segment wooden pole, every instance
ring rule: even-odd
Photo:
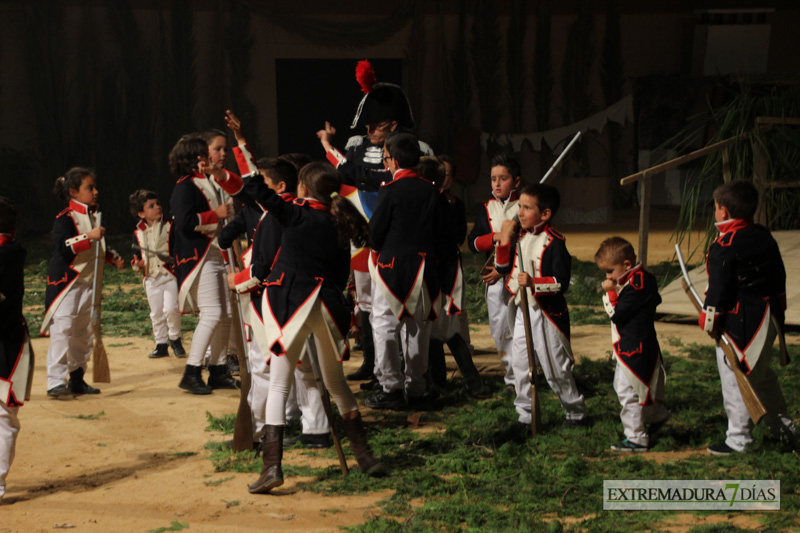
[[[742,133],[738,135],[700,149],[690,153],[652,167],[634,174],[627,176],[620,181],[621,186],[636,182],[643,178],[645,172],[651,176],[662,173],[668,170],[721,149],[749,136],[749,133]]]
[[[647,255],[649,226],[651,191],[651,175],[644,170],[640,185],[640,209],[639,232],[639,258],[643,266],[647,267]]]
[[[731,173],[728,147],[724,147],[722,155],[722,162],[723,178],[725,184],[731,181]]]
[[[767,185],[767,161],[761,143],[754,143],[754,163],[753,167],[754,171],[753,181],[758,193],[758,206],[753,220],[757,223],[769,227],[767,217],[766,201]]]

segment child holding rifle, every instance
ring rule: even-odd
[[[795,429],[775,373],[770,367],[772,348],[776,336],[782,336],[786,305],[785,270],[778,245],[767,229],[752,222],[759,202],[757,190],[750,182],[738,180],[721,185],[713,192],[716,225],[721,233],[709,248],[706,264],[708,286],[699,323],[701,328],[717,339],[723,332],[729,337],[740,366],[767,410],[766,421],[774,435],[788,444],[794,445]],[[752,422],[744,402],[733,370],[728,366],[723,350],[718,344],[716,350],[725,410],[728,418],[728,427],[726,439],[709,447],[707,451],[713,455],[726,455],[747,450],[752,444]]]
[[[178,290],[173,265],[163,260],[171,255],[172,233],[172,221],[163,219],[163,212],[156,193],[150,190],[140,189],[129,196],[131,214],[140,220],[134,231],[134,245],[138,247],[131,262],[133,269],[142,272],[144,286],[150,308],[150,316],[157,348],[149,354],[149,358],[159,358],[168,356],[168,345],[172,348],[175,357],[184,357],[186,353],[181,343],[181,317],[178,305]]]
[[[640,452],[649,450],[650,438],[666,421],[670,415],[663,403],[666,375],[654,325],[656,308],[661,302],[656,278],[637,261],[633,246],[626,240],[620,237],[610,237],[602,242],[594,257],[599,268],[606,273],[606,279],[602,283],[604,307],[611,320],[613,352],[616,358],[616,366],[613,384],[622,408],[620,415],[626,438],[610,447],[621,452]]]
[[[535,354],[551,389],[557,394],[566,414],[564,426],[570,428],[585,424],[586,410],[583,396],[579,393],[572,375],[573,359],[569,338],[570,334],[569,314],[564,294],[569,286],[571,271],[571,257],[567,250],[564,237],[550,226],[550,221],[560,206],[559,192],[552,186],[536,184],[522,188],[519,203],[519,219],[520,233],[517,237],[517,223],[511,219],[503,222],[496,254],[496,270],[501,275],[509,274],[506,289],[514,296],[509,305],[509,314],[514,317],[511,357],[516,391],[515,407],[520,417],[514,429],[521,434],[532,421],[531,406],[531,383],[528,376],[529,365],[525,335],[532,335]],[[523,313],[519,307],[521,300],[520,288],[527,289],[531,320],[531,331],[525,332]],[[519,258],[516,253],[517,240],[520,244],[524,272],[519,272]]]
[[[94,297],[95,260],[98,253],[102,254],[106,262],[120,269],[125,267],[121,257],[112,251],[106,251],[104,238],[105,228],[98,224],[98,193],[94,171],[79,167],[73,167],[56,180],[53,191],[55,195],[69,204],[55,219],[51,239],[52,256],[48,269],[45,303],[46,311],[41,328],[41,334],[51,336],[47,357],[47,396],[55,398],[84,394],[98,394],[100,390],[87,384],[83,378],[92,352],[94,334],[91,321],[91,314]]]
[[[266,422],[262,443],[263,469],[257,481],[249,487],[250,492],[263,493],[283,484],[282,459],[286,399],[292,384],[295,369],[309,334],[314,334],[323,379],[342,415],[342,424],[361,470],[368,474],[376,474],[384,469],[382,463],[373,455],[368,443],[356,400],[345,379],[340,362],[349,356],[346,334],[351,315],[344,302],[343,293],[349,273],[349,247],[351,239],[363,247],[368,237],[367,223],[350,203],[337,194],[342,184],[338,172],[326,162],[307,164],[298,175],[298,199],[288,202],[264,184],[260,176],[252,177],[246,188],[246,193],[283,226],[280,251],[264,284],[266,288],[263,312],[264,324],[270,360],[270,387],[266,410]],[[218,179],[230,194],[237,194],[243,189],[240,177],[219,175]]]
[[[511,220],[517,215],[521,172],[519,163],[513,158],[503,153],[494,157],[491,163],[491,185],[493,198],[481,204],[476,213],[474,226],[468,238],[468,245],[471,251],[485,253],[487,257],[487,264],[480,273],[486,288],[486,297],[491,333],[505,370],[504,380],[507,387],[512,388],[515,382],[514,371],[509,359],[512,337],[506,317],[509,295],[504,286],[506,280],[494,267],[491,256],[499,242],[501,228],[504,221]]]

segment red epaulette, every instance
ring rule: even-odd
[[[185,180],[194,177],[193,175],[186,175],[178,179],[176,183],[180,183]]]
[[[564,236],[559,232],[552,227],[550,225],[545,231],[552,236],[561,240],[564,241],[566,240]]]
[[[72,211],[71,207],[65,207],[61,212],[56,215],[56,218],[59,218],[67,214],[68,214]]]

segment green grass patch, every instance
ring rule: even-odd
[[[170,525],[162,527],[155,529],[149,530],[149,533],[164,533],[170,531],[178,531],[190,528],[188,524],[177,521],[172,521]]]
[[[442,411],[422,413],[422,423],[441,427],[441,431],[422,434],[404,427],[407,412],[371,412],[368,436],[372,448],[388,467],[387,477],[371,479],[357,470],[346,441],[344,445],[352,473],[343,477],[337,466],[322,468],[296,467],[284,459],[284,476],[312,477],[299,488],[325,495],[361,494],[388,489],[392,495],[379,503],[382,515],[348,530],[358,532],[399,531],[621,531],[668,530],[674,513],[665,511],[635,512],[607,512],[602,510],[602,481],[608,479],[781,479],[782,489],[782,511],[751,514],[768,530],[788,530],[800,526],[800,465],[797,455],[783,452],[762,424],[754,429],[754,449],[746,454],[718,458],[707,455],[704,448],[724,437],[726,425],[713,345],[686,345],[674,338],[664,356],[668,374],[666,401],[673,417],[653,443],[653,452],[690,451],[685,457],[648,454],[625,455],[610,451],[610,445],[623,438],[617,397],[612,388],[614,360],[579,360],[573,370],[576,382],[586,401],[591,421],[589,428],[564,429],[561,404],[540,376],[539,383],[543,427],[537,439],[518,443],[507,439],[506,432],[517,416],[500,379],[487,383],[493,395],[479,402],[464,395],[455,384],[444,391]],[[209,455],[217,471],[260,472],[261,462],[250,452],[236,453],[220,447]],[[795,365],[777,370],[789,406],[798,404],[800,369]],[[791,346],[792,357],[800,357],[800,347]],[[324,450],[325,456],[334,458],[332,450]],[[705,531],[726,531],[730,529],[701,529]]]
[[[207,486],[218,486],[224,483],[233,479],[235,479],[235,476],[229,476],[231,477],[227,477],[216,480],[211,480],[203,483]]]

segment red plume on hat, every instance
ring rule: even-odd
[[[362,92],[365,94],[369,93],[372,89],[376,82],[376,78],[374,70],[368,60],[362,60],[357,63],[355,71],[357,81],[361,87]]]

